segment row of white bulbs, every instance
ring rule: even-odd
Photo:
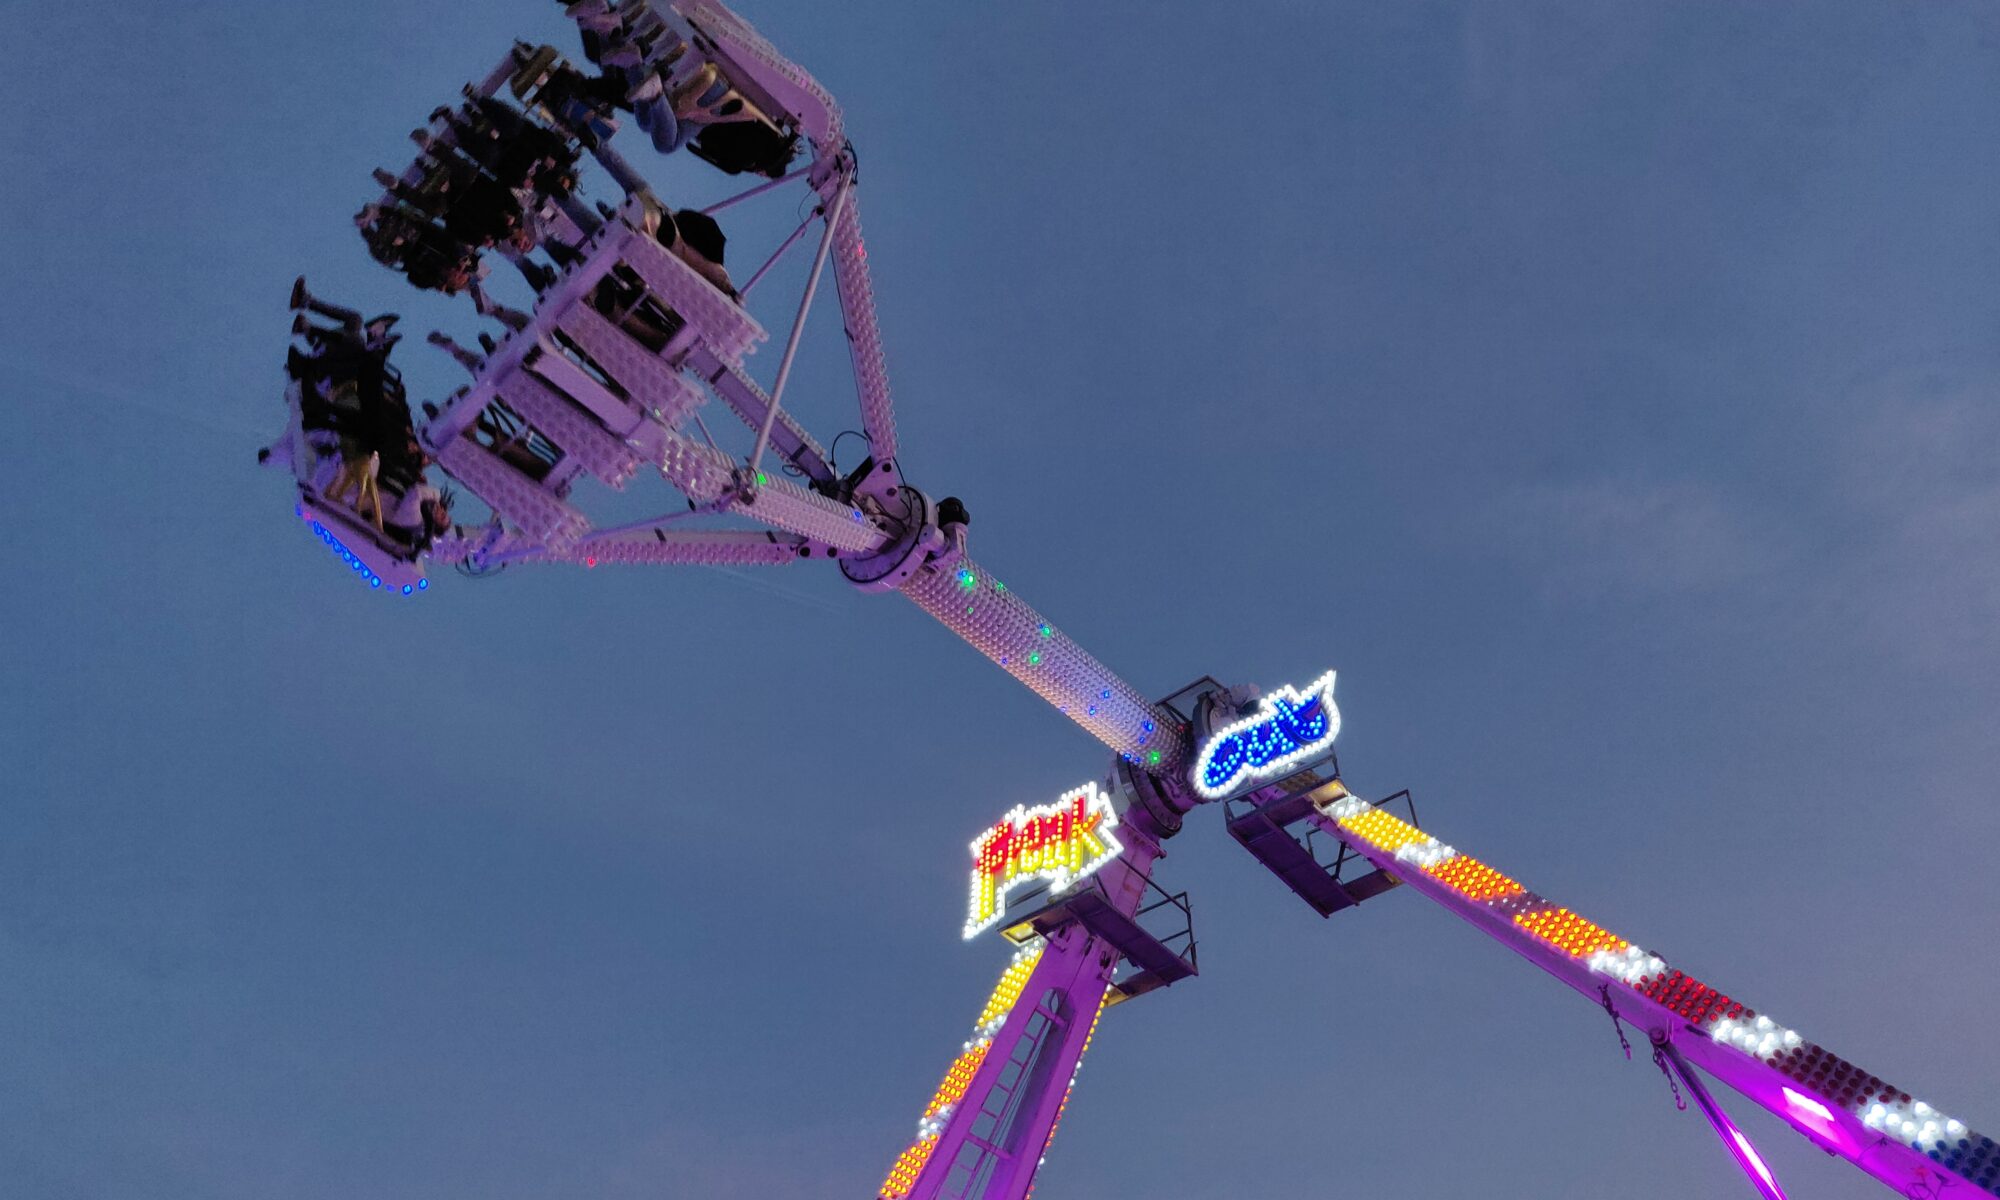
[[[1921,1152],[1966,1135],[1968,1127],[1920,1100],[1908,1105],[1873,1103],[1862,1116],[1864,1125],[1892,1136]],[[1713,1040],[1736,1048],[1761,1059],[1804,1044],[1801,1035],[1761,1015],[1747,1021],[1723,1017],[1710,1031]],[[1587,960],[1591,970],[1634,986],[1665,971],[1665,960],[1639,947],[1630,945],[1619,951],[1597,951]],[[1395,859],[1429,870],[1457,855],[1455,848],[1428,837],[1423,842],[1404,845],[1395,852]],[[1337,821],[1359,816],[1374,807],[1361,797],[1349,795],[1321,808],[1325,815]]]
[[[932,1115],[920,1120],[918,1127],[918,1141],[933,1141],[940,1137],[945,1127],[957,1106],[956,1102],[943,1105]]]
[[[1012,1010],[1011,1004],[996,1011],[982,1023],[975,1028],[972,1039],[965,1043],[964,1050],[969,1051],[979,1044],[988,1044],[997,1033]],[[1004,975],[1003,980],[1035,962],[1045,949],[1045,939],[1036,937],[1031,939],[1015,952]],[[1016,988],[1016,1000],[1025,986],[1025,978],[1022,988]]]
[[[1621,951],[1601,950],[1591,955],[1587,963],[1592,971],[1610,976],[1635,987],[1644,979],[1662,973],[1665,969],[1664,960],[1636,946],[1628,945]]]
[[[1394,856],[1398,861],[1413,864],[1426,872],[1459,854],[1454,848],[1428,836],[1424,841],[1405,844],[1397,849]]]
[[[1733,1046],[1761,1059],[1766,1058],[1782,1049],[1794,1049],[1804,1042],[1796,1032],[1778,1025],[1768,1017],[1760,1015],[1749,1021],[1727,1018],[1719,1019],[1711,1031],[1711,1037],[1717,1042]]]
[[[1356,817],[1369,810],[1372,806],[1368,801],[1358,796],[1349,794],[1334,802],[1323,807],[1321,812],[1337,821]]]
[[[1948,1117],[1923,1101],[1916,1101],[1906,1106],[1900,1102],[1892,1106],[1877,1102],[1871,1105],[1863,1116],[1863,1123],[1869,1128],[1890,1134],[1908,1145],[1920,1150],[1936,1147],[1946,1140],[1964,1136],[1968,1130],[1962,1122]]]
[[[1396,860],[1414,865],[1427,871],[1458,855],[1454,847],[1427,836],[1420,842],[1411,842],[1400,847],[1393,853]],[[1338,822],[1361,815],[1373,808],[1372,804],[1359,796],[1349,795],[1322,808],[1324,814]]]

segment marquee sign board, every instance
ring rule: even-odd
[[[1330,752],[1340,729],[1340,714],[1333,695],[1336,673],[1331,670],[1302,689],[1285,686],[1261,698],[1259,712],[1216,731],[1201,747],[1192,769],[1192,784],[1198,793],[1211,801],[1229,798],[1256,785],[1287,774]]]
[[[1112,831],[1119,822],[1110,798],[1092,781],[1066,792],[1053,804],[1032,807],[1018,806],[969,844],[973,860],[970,905],[964,936],[969,939],[998,923],[1005,912],[1008,892],[1017,885],[1036,880],[1048,880],[1052,893],[1061,893],[1109,863],[1124,849]]]

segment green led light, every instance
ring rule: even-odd
[[[1157,750],[1150,750],[1147,755],[1147,759],[1148,765],[1157,765],[1161,760],[1161,753]]]
[[[1038,665],[1042,659],[1040,652],[1036,651],[1029,653],[1028,660],[1031,665]]]
[[[995,591],[1000,592],[1006,591],[1006,586],[1002,581],[995,580],[993,584]]]
[[[1041,637],[1048,638],[1052,636],[1052,627],[1045,623],[1038,626],[1038,632]]]
[[[755,476],[755,481],[758,486],[763,486],[768,484],[769,480],[767,474],[759,470]]]
[[[961,569],[957,576],[960,586],[967,590],[973,590],[977,585],[976,575],[969,569]]]

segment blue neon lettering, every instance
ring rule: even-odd
[[[1254,723],[1237,727],[1210,741],[1197,760],[1197,779],[1203,790],[1212,795],[1227,791],[1246,779],[1272,773],[1274,764],[1284,767],[1331,742],[1338,730],[1338,711],[1331,696],[1333,680],[1330,675],[1303,695],[1288,686],[1262,700],[1263,712]]]

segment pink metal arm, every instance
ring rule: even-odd
[[[943,1200],[977,1195],[982,1200],[1027,1200],[1062,1118],[1082,1060],[1104,1009],[1121,997],[1111,989],[1121,950],[1073,915],[1027,941],[1017,953],[977,1018],[973,1031],[920,1117],[917,1136],[896,1159],[878,1192],[878,1200]],[[1140,909],[1160,848],[1138,829],[1121,825],[1122,851],[1094,881],[1108,908],[1130,920]]]
[[[1841,1058],[1616,935],[1522,887],[1518,882],[1332,784],[1315,792],[1315,823],[1410,888],[1430,898],[1639,1030],[1782,1119],[1823,1149],[1845,1158],[1905,1196],[1964,1195],[1958,1187],[2000,1196],[2000,1144]]]

